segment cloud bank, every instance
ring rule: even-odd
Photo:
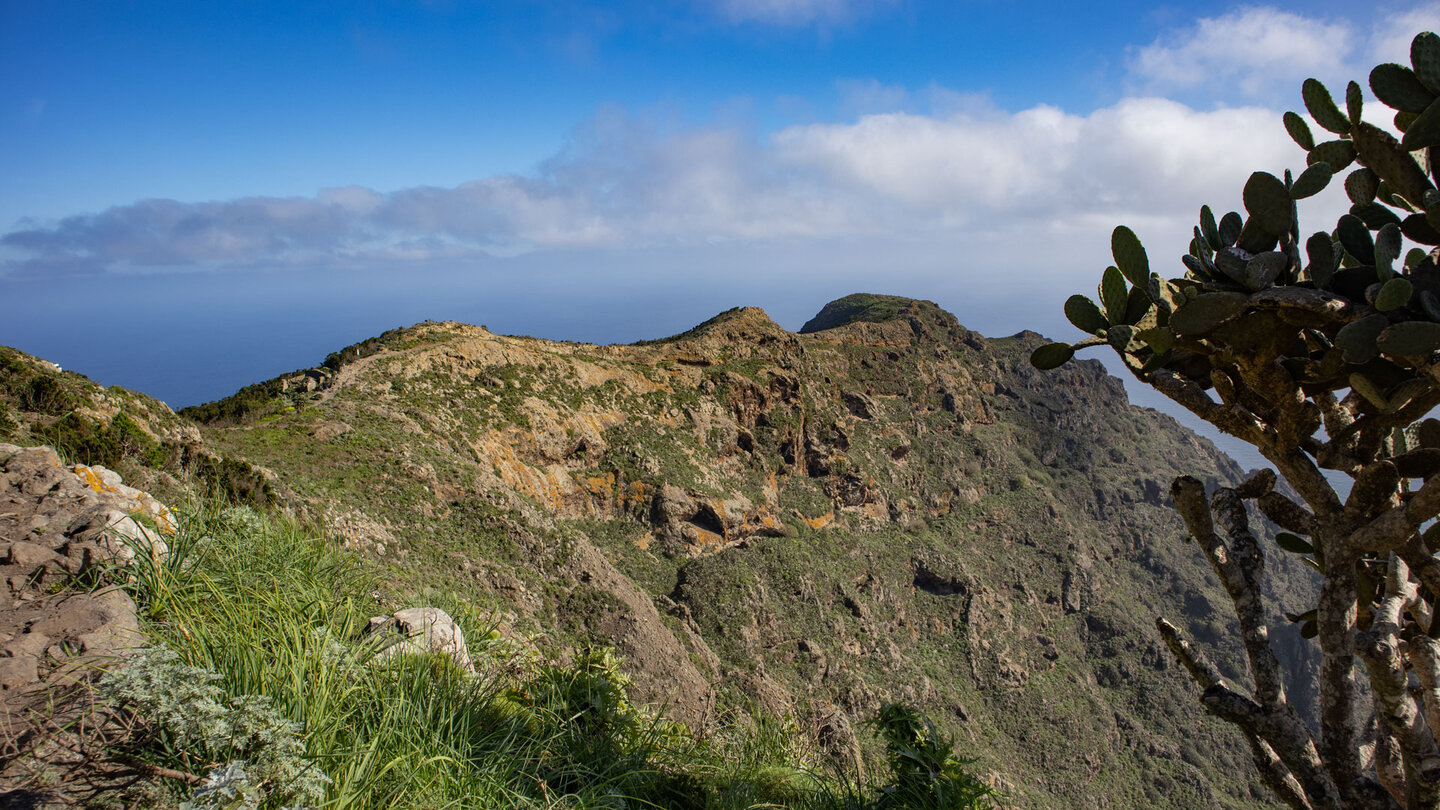
[[[25,223],[0,237],[0,277],[29,278],[79,274],[306,268],[402,268],[441,264],[452,267],[537,251],[618,250],[854,239],[1010,243],[1108,231],[1118,221],[1174,240],[1179,253],[1202,202],[1223,210],[1238,206],[1238,191],[1251,170],[1303,169],[1305,155],[1285,137],[1277,110],[1261,105],[1204,109],[1154,95],[1136,95],[1083,115],[1043,105],[1011,113],[943,88],[930,88],[931,97],[965,102],[933,103],[930,113],[882,111],[903,102],[906,90],[860,80],[838,88],[856,101],[855,117],[847,122],[794,125],[767,134],[736,126],[675,128],[619,109],[604,109],[573,133],[566,147],[531,173],[485,177],[451,187],[417,187],[385,191],[356,187],[326,189],[310,197],[262,197],[204,202],[149,200],[45,223]],[[1440,27],[1440,4],[1429,3],[1398,14],[1367,32],[1345,22],[1312,19],[1270,8],[1249,8],[1208,19],[1131,54],[1130,75],[1135,85],[1170,90],[1218,80],[1261,96],[1272,81],[1294,85],[1307,74],[1329,75],[1396,49],[1398,28]],[[840,0],[725,0],[734,14],[813,18],[853,12],[858,6]]]
[[[1083,117],[1045,106],[1014,113],[931,115],[892,113],[868,115],[848,123],[793,126],[764,137],[731,127],[669,131],[616,110],[602,113],[578,132],[569,147],[530,176],[495,176],[448,187],[418,187],[385,192],[356,187],[323,190],[312,198],[253,198],[199,203],[151,200],[11,231],[0,240],[10,257],[3,266],[9,275],[263,267],[355,266],[464,260],[550,249],[607,249],[704,244],[732,240],[820,239],[874,235],[921,236],[951,229],[1064,231],[1101,220],[1164,216],[1192,218],[1199,199],[1227,199],[1252,168],[1303,164],[1270,110],[1247,108],[1201,112],[1164,99],[1127,99]]]
[[[1202,90],[1208,94],[1299,105],[1299,85],[1308,77],[1341,84],[1354,78],[1368,91],[1367,73],[1374,64],[1390,61],[1409,64],[1409,43],[1419,31],[1440,29],[1440,2],[1429,1],[1383,14],[1366,30],[1348,20],[1309,17],[1271,7],[1242,7],[1219,16],[1198,19],[1194,24],[1169,31],[1149,45],[1132,49],[1128,58],[1129,84],[1139,93],[1159,93]]]

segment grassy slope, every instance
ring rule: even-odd
[[[1233,481],[1240,471],[1164,415],[1125,408],[1121,387],[1090,363],[1042,377],[1023,360],[1038,337],[980,341],[935,309],[902,307],[882,318],[797,338],[739,311],[676,338],[636,347],[593,347],[465,334],[453,325],[410,335],[414,349],[380,353],[352,367],[353,377],[310,408],[206,434],[212,444],[265,465],[319,510],[352,510],[377,524],[391,575],[391,591],[447,594],[510,628],[576,647],[608,640],[628,616],[624,603],[605,589],[565,578],[578,546],[595,547],[651,597],[678,639],[691,626],[704,642],[689,654],[717,687],[723,709],[789,716],[813,731],[828,704],[860,718],[888,699],[910,699],[936,715],[983,770],[1011,783],[1028,807],[1253,806],[1256,789],[1242,744],[1196,707],[1192,688],[1161,648],[1150,624],[1158,613],[1183,621],[1202,642],[1218,643],[1221,664],[1243,680],[1222,607],[1226,599],[1166,507],[1143,499],[1181,472]],[[773,479],[782,537],[753,536],[717,552],[665,547],[650,520],[649,501],[623,502],[621,485],[639,482],[649,494],[669,483],[702,498],[743,496],[758,504]],[[749,385],[772,393],[783,378],[799,381],[792,401],[772,396],[763,420],[749,426],[753,450],[736,451],[737,401]],[[576,438],[585,414],[623,414],[599,432],[604,441],[547,456],[544,441]],[[814,439],[832,469],[805,475],[786,444],[802,434]],[[865,394],[878,412],[868,419],[853,415],[845,394]],[[1281,558],[1274,564],[1287,588],[1304,585],[1304,574]],[[483,437],[504,437],[516,456],[498,460]],[[586,493],[583,482],[607,474],[620,482]],[[869,504],[844,507],[855,489],[870,490]],[[322,425],[348,426],[339,436],[317,441]],[[576,481],[578,494],[531,483]],[[804,522],[830,515],[835,522],[821,531]]]
[[[575,651],[596,644],[622,644],[642,702],[660,697],[669,660],[648,655],[656,634],[635,636],[636,594],[657,608],[654,624],[719,694],[713,717],[786,717],[794,734],[813,739],[833,708],[858,721],[892,699],[910,700],[935,716],[982,772],[1011,785],[1017,803],[1032,807],[1253,806],[1249,759],[1226,727],[1201,715],[1190,685],[1153,638],[1153,615],[1179,619],[1243,683],[1221,591],[1158,496],[1179,472],[1232,480],[1240,472],[1165,416],[1124,407],[1122,390],[1093,363],[1041,376],[1023,360],[1037,336],[984,341],[932,307],[884,298],[864,318],[811,336],[792,336],[749,309],[726,313],[680,337],[635,347],[601,347],[492,336],[461,325],[425,324],[338,352],[329,371],[340,383],[312,392],[277,379],[252,388],[240,407],[217,406],[206,447],[265,466],[283,499],[357,549],[379,571],[377,612],[425,602],[535,648]],[[28,393],[33,380],[50,377],[85,401],[77,411],[105,430],[121,408],[93,406],[122,395],[5,349],[0,391],[11,440],[33,441],[71,411]],[[651,519],[654,495],[667,484],[700,498],[744,498],[771,511],[774,529],[706,549],[663,536]],[[163,444],[194,428],[140,398],[123,406]],[[1282,556],[1272,560],[1282,609],[1306,578]],[[591,576],[597,557],[624,576],[630,590]],[[758,418],[742,406],[757,390],[766,396]],[[1275,635],[1304,654],[1291,628],[1277,625]],[[188,471],[167,462],[159,466],[184,479]],[[137,468],[158,484],[167,475]]]
[[[947,742],[902,712],[889,714],[879,732],[926,756],[924,774],[902,765],[867,782],[854,773],[822,772],[783,724],[761,721],[741,727],[724,725],[703,740],[638,708],[626,697],[627,682],[609,653],[592,650],[563,665],[508,642],[458,608],[479,672],[468,676],[443,657],[403,657],[387,665],[368,660],[376,646],[355,639],[366,623],[372,572],[291,522],[241,508],[188,510],[168,560],[155,565],[145,554],[128,580],[156,648],[105,681],[101,691],[142,718],[125,755],[173,771],[230,775],[223,790],[200,790],[191,798],[197,808],[230,807],[229,798],[247,795],[265,808],[302,803],[335,808],[483,808],[594,807],[743,808],[758,806],[858,810],[983,807],[987,791],[957,766]],[[125,799],[157,807],[172,807],[189,793],[172,780],[131,788]]]

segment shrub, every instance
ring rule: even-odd
[[[183,807],[204,810],[237,807],[253,808],[283,800],[292,808],[317,804],[323,799],[328,781],[316,763],[306,759],[300,726],[276,712],[268,696],[227,697],[216,683],[222,676],[203,668],[185,664],[174,650],[151,647],[134,654],[125,667],[110,671],[101,681],[100,696],[126,708],[145,722],[154,736],[151,744],[170,752],[186,763],[221,762],[210,768],[205,783]]]
[[[39,374],[23,384],[20,394],[21,408],[49,415],[63,414],[76,406],[74,395],[63,386],[53,374]]]
[[[912,707],[891,703],[882,707],[875,717],[866,722],[877,732],[884,743],[891,781],[880,789],[880,797],[875,803],[876,809],[901,808],[908,810],[974,810],[992,807],[993,790],[963,770],[969,763],[956,757],[953,750],[953,740],[938,730],[932,721]]]

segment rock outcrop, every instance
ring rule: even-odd
[[[371,617],[365,636],[378,645],[371,661],[385,661],[399,655],[436,653],[449,657],[454,664],[465,672],[474,672],[474,668],[462,630],[447,612],[434,606],[402,609],[389,616]]]
[[[0,444],[0,667],[0,802],[30,800],[31,793],[6,793],[10,786],[29,782],[37,760],[56,775],[92,766],[76,741],[84,731],[71,723],[90,712],[89,686],[100,672],[143,642],[133,600],[103,575],[106,567],[159,563],[167,552],[164,536],[175,531],[174,514],[147,493],[125,485],[118,474],[99,466],[64,465],[52,448]],[[90,718],[90,729],[105,725],[103,712]]]

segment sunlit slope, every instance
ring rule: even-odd
[[[391,572],[393,592],[437,590],[471,601],[515,637],[540,634],[561,647],[612,646],[625,658],[645,700],[668,703],[671,714],[700,727],[722,712],[779,713],[842,760],[855,754],[853,727],[890,699],[915,703],[956,733],[970,756],[1027,807],[1250,807],[1263,802],[1246,749],[1222,724],[1209,720],[1152,629],[1155,615],[1171,616],[1206,643],[1228,636],[1223,595],[1167,505],[1169,482],[1180,473],[1235,483],[1239,468],[1166,416],[1127,406],[1121,385],[1092,361],[1041,374],[1025,361],[1039,335],[986,340],[929,302],[863,295],[836,302],[804,335],[785,331],[758,309],[731,310],[677,337],[627,346],[598,346],[502,336],[459,323],[423,323],[335,353],[322,368],[251,386],[244,397],[185,412],[207,420],[205,443],[273,472],[278,491]],[[1278,613],[1309,579],[1277,557]],[[1303,662],[1306,643],[1279,617],[1275,631]],[[1240,681],[1238,657],[1220,656]]]

